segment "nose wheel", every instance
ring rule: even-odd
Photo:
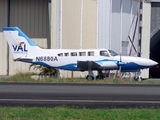
[[[136,72],[135,75],[134,80],[141,82],[142,81],[142,77],[140,76],[141,74],[141,72]]]

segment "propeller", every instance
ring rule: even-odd
[[[122,66],[126,64],[126,63],[122,61],[122,57],[120,53],[120,59],[117,63],[118,67],[119,65],[119,70],[117,71],[119,74],[120,77]],[[118,77],[118,74],[117,75]]]
[[[120,77],[121,68],[122,58],[120,53],[120,58],[118,62],[117,63],[118,67],[119,65],[119,70],[116,71],[116,77],[117,79],[119,75]],[[118,75],[118,73],[119,73],[119,74]]]
[[[119,76],[120,78],[121,71],[121,67],[122,57],[120,52],[120,60],[118,64],[119,64]]]

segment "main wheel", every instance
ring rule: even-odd
[[[97,75],[96,77],[97,81],[99,79],[104,79],[104,76]]]
[[[94,80],[94,77],[92,76],[87,75],[86,78],[88,80]]]

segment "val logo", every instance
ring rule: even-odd
[[[20,42],[19,45],[13,44],[15,45],[12,45],[14,51],[17,52],[28,52],[27,48],[26,50],[26,46],[25,42]]]

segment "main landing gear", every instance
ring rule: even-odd
[[[88,74],[86,77],[87,80],[94,80],[94,75],[91,69],[90,71],[89,69]]]
[[[88,61],[88,75],[86,77],[87,80],[94,80],[94,75],[92,70],[96,68],[92,66],[95,66],[91,64],[93,64],[92,61]],[[104,77],[102,70],[101,68],[99,71],[98,69],[98,76],[97,74],[96,79],[103,79]]]
[[[87,75],[86,78],[88,80],[94,80],[94,76],[91,76]]]
[[[94,80],[94,75],[92,71],[90,70],[89,69],[88,74],[86,77],[87,80]],[[97,81],[99,79],[104,79],[104,75],[102,71],[103,70],[98,70],[98,75],[96,77]]]
[[[102,71],[103,70],[98,70],[98,76],[97,74],[96,79],[104,79],[104,75]]]

